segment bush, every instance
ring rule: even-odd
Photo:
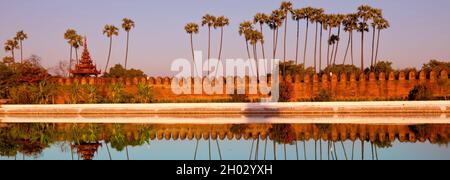
[[[284,65],[286,65],[286,76],[289,75],[293,77],[296,75],[302,75],[300,76],[308,75],[312,76],[315,72],[313,68],[312,67],[306,68],[305,68],[303,64],[300,64],[296,65],[293,61],[289,61],[285,63],[284,62],[280,62],[279,66],[281,75],[284,75]]]
[[[332,96],[330,92],[327,90],[322,89],[322,91],[321,89],[317,97],[314,98],[313,101],[318,102],[328,102],[332,100]]]
[[[409,93],[408,99],[411,101],[429,100],[432,100],[433,98],[431,91],[424,85],[418,85],[414,87]]]
[[[428,74],[429,72],[434,71],[438,74],[443,70],[449,72],[450,68],[450,62],[443,62],[435,60],[431,60],[429,63],[425,64],[422,66],[422,70],[424,70]]]
[[[327,67],[319,73],[321,77],[324,73],[325,74],[329,75],[331,73],[338,75],[343,73],[347,74],[347,75],[352,73],[353,71],[357,77],[360,73],[361,72],[359,68],[353,65],[332,65]]]
[[[102,77],[109,78],[123,78],[146,77],[146,76],[143,71],[142,71],[138,69],[125,69],[122,65],[118,64],[111,68],[110,69],[109,73],[104,73],[106,74]]]
[[[153,93],[151,87],[147,84],[143,83],[139,83],[138,86],[138,96],[136,100],[137,102],[142,103],[150,103],[152,101],[153,97]]]
[[[292,83],[285,82],[281,82],[280,85],[280,91],[279,102],[289,102],[291,101],[294,89]]]
[[[388,74],[393,71],[395,70],[392,68],[392,64],[394,63],[387,61],[379,61],[381,62],[377,62],[374,66],[372,70],[378,77],[379,73],[383,72],[387,74]]]

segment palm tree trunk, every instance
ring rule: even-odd
[[[314,150],[315,160],[317,160],[317,140],[315,140],[314,145]]]
[[[106,74],[107,70],[110,60],[111,53],[112,47],[112,40],[113,40],[111,35],[110,39],[110,43],[108,57],[105,69],[104,73],[105,72]]]
[[[306,60],[307,46],[308,38],[309,22],[309,18],[306,19],[307,23],[305,36],[305,40],[304,55],[303,62],[305,69],[306,67]]]
[[[320,149],[320,160],[323,160],[322,151],[322,139],[319,139]]]
[[[273,143],[274,155],[274,160],[276,160],[276,143],[273,139]]]
[[[209,154],[209,160],[212,160],[211,151],[211,138],[209,138],[208,141],[208,148],[209,152],[208,150]]]
[[[349,31],[349,35],[348,42],[346,50],[343,61],[343,65],[345,65],[346,61],[346,60],[350,46],[351,40],[350,35],[351,37],[351,33]]]
[[[208,30],[208,71],[207,71],[209,76],[210,72],[210,68],[209,70],[210,66],[210,59],[211,55],[210,51],[211,45],[211,28],[209,25]]]
[[[351,51],[351,55],[352,67],[354,64],[354,59],[353,44],[353,31],[350,31],[350,35],[351,33],[350,37],[351,41],[350,39],[351,43],[350,42],[351,46],[350,44],[351,48],[350,46]]]
[[[74,47],[70,46],[70,51],[69,66],[69,77],[70,75],[70,71],[72,68],[72,52],[73,48]]]
[[[223,32],[224,28],[222,27],[221,26],[221,30],[220,45],[219,52],[218,61],[221,61],[221,57],[223,44]]]
[[[361,34],[361,72],[364,72],[364,31],[362,31]]]
[[[246,47],[249,60],[251,59],[251,57],[249,47],[247,39],[246,42]]]
[[[327,148],[327,157],[329,161],[331,156],[330,150],[331,148],[330,144],[330,140],[328,140],[327,145],[328,143]]]
[[[22,64],[23,62],[23,48],[22,41],[19,41],[20,45],[21,61]]]
[[[127,161],[128,160],[130,160],[129,155],[128,146],[129,145],[125,146],[126,152]]]
[[[112,160],[112,157],[109,149],[108,144],[106,141],[105,144],[109,158],[109,160]]]
[[[193,39],[193,35],[191,32],[190,37],[191,50],[192,54],[192,60],[195,64],[195,55],[194,50]],[[195,76],[197,76],[199,74],[197,68],[194,67],[194,68],[196,72],[194,73],[196,73]]]
[[[295,141],[296,145],[295,143],[296,149],[296,154],[297,160],[299,160],[298,147],[298,141],[297,140]]]
[[[326,41],[328,45],[327,52],[327,66],[331,65],[330,64],[330,50],[329,52],[330,48],[330,44],[329,41],[331,37],[331,33],[332,29],[331,27],[328,27],[329,32],[328,35],[328,40]]]
[[[352,144],[352,154],[351,159],[354,160],[354,153],[355,141],[353,141]]]
[[[251,151],[250,152],[249,159],[250,161],[253,154],[253,149],[255,141],[253,138],[252,142]]]
[[[267,149],[268,139],[267,137],[265,141],[264,154],[264,160],[266,160],[266,155]]]
[[[199,141],[197,138],[196,145],[194,155],[194,160],[196,160],[198,149]]]
[[[11,52],[12,54],[13,62],[15,62],[15,57],[14,48],[12,48]]]
[[[372,142],[371,143],[371,149],[372,155],[371,153],[372,157],[372,160],[375,160],[374,150],[374,146]]]
[[[255,59],[257,78],[257,79],[259,83],[259,68],[258,61],[257,52],[257,48],[256,44],[257,46],[256,42],[253,46],[254,57]]]
[[[333,64],[334,66],[336,63],[336,62],[338,51],[340,40],[340,36],[341,26],[338,26],[338,38],[336,44],[336,48],[334,57]]]
[[[335,160],[340,160],[338,158],[336,146],[334,141],[333,143],[333,146],[335,158]]]
[[[79,64],[78,53],[78,48],[75,48],[75,52],[77,64]]]
[[[376,160],[379,160],[378,155],[378,149],[376,145],[375,145],[374,149],[375,147],[375,154]]]
[[[126,51],[125,62],[125,71],[127,68],[128,57],[129,43],[129,31],[127,31],[126,47]]]
[[[315,25],[316,23],[315,35],[315,39],[314,54],[314,70],[316,73],[317,69],[317,46],[318,30],[318,24],[316,21]]]
[[[284,52],[283,59],[285,63],[286,61],[286,54],[287,38],[287,33],[288,23],[288,19],[286,16],[285,20],[285,24],[284,35]]]
[[[300,28],[299,30],[300,23],[298,19],[297,21],[297,34],[296,38],[297,36],[296,47],[296,66],[298,63],[298,56],[299,44],[299,40]]]
[[[348,161],[348,158],[344,144],[342,140],[341,139],[341,143],[344,153],[346,161],[347,159]]]
[[[264,60],[266,59],[265,53],[264,42],[265,41],[261,41],[261,44],[262,48],[261,46],[262,51],[262,55]],[[264,25],[260,24],[260,28],[262,36],[264,37],[263,30],[263,26]]]
[[[322,45],[323,29],[323,25],[324,24],[320,23],[320,28],[321,26],[320,31],[320,38],[319,42],[320,40],[319,55],[319,72],[321,71],[322,65]]]
[[[371,62],[371,68],[373,68],[374,64],[374,56],[375,42],[375,36],[376,34],[375,27],[373,27],[373,32],[372,43],[372,47]]]
[[[381,31],[382,30],[378,29],[378,33],[377,37],[378,35],[377,40],[376,50],[375,57],[375,64],[378,63],[378,57],[379,47],[380,37]]]
[[[307,160],[306,145],[306,142],[304,141],[303,140],[303,144],[304,156],[304,160]]]
[[[332,49],[330,59],[330,65],[331,63],[331,62],[333,59],[335,51],[335,45],[333,42]],[[334,63],[333,64],[334,66]]]
[[[361,140],[361,150],[362,160],[364,160],[364,140]]]
[[[284,143],[284,159],[287,160],[287,154],[286,147],[286,143]]]
[[[216,141],[216,142],[218,150],[220,160],[222,160],[222,158],[220,146],[217,138]]]
[[[260,140],[258,136],[256,147],[255,154],[255,160],[258,160],[259,152],[259,142]]]

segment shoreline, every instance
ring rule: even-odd
[[[39,115],[46,114],[53,115],[76,114],[100,114],[104,115],[111,114],[111,115],[118,114],[127,115],[134,114],[165,115],[238,115],[301,115],[310,114],[315,115],[338,114],[443,114],[450,113],[450,101],[378,101],[376,102],[307,102],[285,103],[265,103],[261,104],[257,103],[190,103],[168,104],[83,104],[45,105],[0,105],[0,115],[26,114]]]

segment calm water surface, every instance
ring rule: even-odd
[[[386,118],[393,123],[362,123],[371,117],[328,117],[332,120],[316,117],[311,117],[309,122],[307,117],[285,117],[230,117],[230,123],[223,123],[225,117],[174,117],[167,119],[167,117],[147,117],[148,121],[139,124],[133,123],[110,123],[108,119],[114,122],[127,122],[133,117],[35,117],[31,116],[23,117],[3,117],[0,126],[0,160],[81,160],[85,159],[102,160],[195,160],[250,160],[276,160],[350,160],[419,159],[441,159],[450,160],[450,150],[448,146],[450,139],[450,124],[447,117],[442,115],[433,117],[407,117],[399,116]],[[186,122],[181,124],[174,123],[178,118],[180,122]],[[324,123],[333,120],[337,123]],[[49,123],[29,123],[29,122],[46,122]],[[66,123],[72,119],[75,123]],[[161,123],[154,123],[159,120],[163,119]],[[200,123],[196,123],[193,119],[197,119]],[[409,121],[415,123],[404,123]]]

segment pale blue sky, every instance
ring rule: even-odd
[[[238,24],[244,20],[249,20],[256,12],[264,12],[268,13],[279,6],[281,0],[135,0],[131,1],[121,0],[16,0],[12,1],[0,0],[0,40],[2,44],[8,39],[14,36],[16,31],[24,29],[30,37],[24,44],[24,53],[26,57],[34,53],[43,58],[43,64],[48,67],[55,65],[59,61],[68,59],[69,48],[62,36],[67,28],[76,28],[80,34],[88,35],[88,42],[93,59],[103,68],[106,61],[108,49],[108,39],[102,35],[102,28],[107,24],[114,24],[120,28],[121,18],[128,17],[136,21],[136,28],[131,32],[130,53],[130,66],[142,69],[149,75],[170,75],[170,63],[177,58],[185,58],[190,59],[190,47],[188,41],[188,37],[183,28],[187,22],[200,22],[202,15],[209,13],[215,15],[224,15],[230,18],[231,22],[230,26],[226,28],[223,54],[224,58],[246,58],[246,53],[243,39],[237,33]],[[367,4],[384,10],[384,15],[391,23],[391,28],[382,34],[380,58],[395,61],[395,67],[418,67],[430,59],[450,60],[450,36],[447,32],[450,28],[450,1],[446,0],[370,0],[293,0],[294,6],[298,8],[306,6],[322,7],[329,13],[352,13],[360,4]],[[120,36],[115,39],[113,47],[112,64],[123,63],[125,51],[125,37],[122,30]],[[288,58],[295,59],[295,23],[291,21],[288,34]],[[206,51],[207,39],[207,33],[206,28],[202,28],[200,34],[195,37],[196,49]],[[213,35],[213,48],[212,55],[217,56],[219,31],[215,31]],[[342,56],[348,35],[343,35],[341,43],[341,49],[338,61],[342,61]],[[355,35],[355,57],[359,57],[359,36]],[[370,41],[366,43],[366,60],[370,57]],[[309,49],[309,66],[312,60],[312,40]],[[2,47],[0,54],[1,58],[5,55]],[[268,41],[270,45],[271,36],[267,36]],[[304,33],[303,23],[300,32]],[[314,29],[310,27],[311,36]],[[279,53],[282,50],[280,42]],[[269,35],[267,28],[265,33]],[[366,39],[371,40],[368,35]]]

